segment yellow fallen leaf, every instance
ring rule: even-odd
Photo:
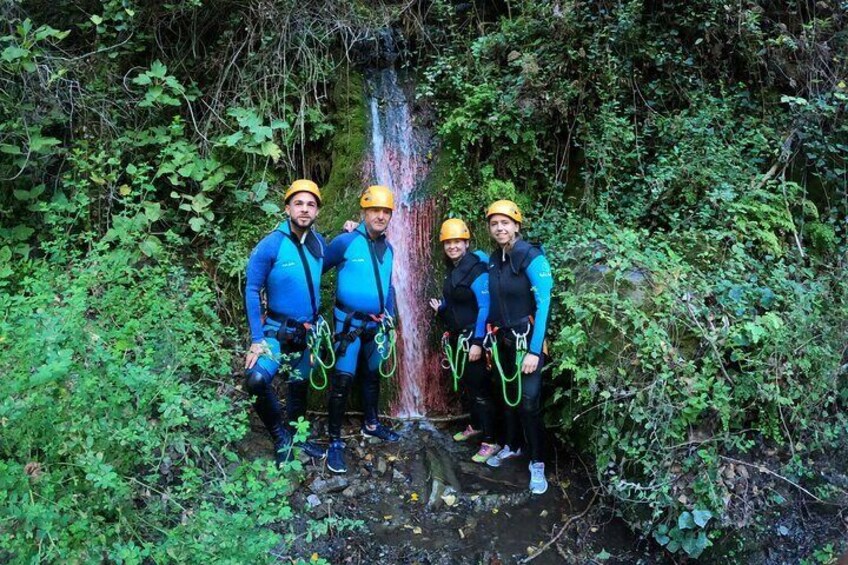
[[[316,552],[311,555],[311,560],[312,562],[316,562],[319,560],[319,556],[317,552]]]
[[[393,515],[384,515],[383,518],[386,521],[391,520],[393,517]]]
[[[413,528],[413,533],[419,535],[423,533],[423,531],[421,527],[416,526],[416,527]]]
[[[417,502],[419,500],[419,496],[417,493],[413,492],[410,496],[410,500],[413,502]]]
[[[452,494],[448,494],[441,497],[447,506],[451,507],[455,505],[457,501],[457,499],[456,495]]]
[[[493,514],[497,514],[499,511],[499,509],[497,508],[493,508],[492,511]]]

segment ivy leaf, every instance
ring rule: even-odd
[[[273,216],[279,214],[280,210],[279,206],[271,202],[266,201],[262,204],[260,208],[268,215]]]
[[[43,153],[51,147],[58,145],[62,142],[58,139],[53,137],[44,137],[38,134],[31,135],[29,146],[31,151]]]
[[[710,544],[705,532],[701,531],[697,537],[693,536],[688,536],[684,538],[681,545],[684,551],[692,558],[698,558],[702,553]]]
[[[713,516],[709,510],[693,510],[693,519],[696,525],[700,527],[700,528],[704,528]]]
[[[10,46],[3,50],[2,54],[0,57],[4,60],[10,63],[23,58],[30,54],[30,50],[16,46]]]
[[[202,213],[212,202],[212,200],[201,193],[193,197],[191,208],[198,213]]]
[[[689,511],[685,511],[679,516],[678,523],[678,527],[680,530],[695,529],[695,523],[692,515]]]
[[[162,246],[161,242],[159,238],[153,235],[151,235],[146,239],[139,244],[139,248],[143,254],[149,257],[154,257],[159,254],[162,250]]]
[[[271,141],[267,141],[261,145],[260,153],[264,156],[270,157],[274,162],[278,161],[282,155],[282,151],[280,147],[275,143]]]
[[[144,213],[146,217],[149,222],[156,222],[161,218],[162,214],[161,210],[161,206],[158,202],[154,203],[145,202],[143,206],[144,206]]]
[[[194,217],[189,220],[189,224],[192,230],[199,233],[203,228],[206,222],[203,218],[199,217]]]
[[[99,15],[93,14],[95,15],[90,16],[90,21],[96,26],[100,25],[104,21],[102,17]]]

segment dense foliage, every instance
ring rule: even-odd
[[[735,457],[762,456],[763,445],[778,446],[784,456],[781,471],[793,480],[815,477],[810,454],[845,449],[847,393],[840,367],[845,344],[848,289],[843,277],[848,195],[848,111],[846,8],[843,2],[729,4],[710,0],[698,2],[527,2],[489,22],[458,18],[445,6],[449,47],[429,62],[422,93],[436,105],[449,186],[448,206],[456,213],[479,218],[478,202],[506,194],[532,209],[529,236],[546,244],[558,281],[553,343],[554,383],[547,414],[549,425],[593,454],[599,482],[606,493],[623,502],[624,515],[670,550],[699,556],[721,529],[750,524],[751,504],[768,507],[783,497],[734,492],[725,480]],[[835,489],[823,483],[818,494],[826,499]]]
[[[441,143],[433,172],[449,213],[479,219],[481,201],[513,197],[528,211],[527,236],[545,243],[558,280],[550,345],[554,361],[547,424],[593,457],[599,483],[630,521],[670,550],[699,555],[721,532],[750,523],[750,494],[731,492],[722,479],[730,461],[778,448],[784,475],[799,483],[811,478],[810,458],[823,450],[845,447],[846,384],[840,370],[848,312],[844,265],[848,203],[848,38],[845,2],[580,2],[411,2],[393,3],[197,0],[156,3],[134,0],[1,0],[0,5],[0,344],[0,513],[0,560],[260,561],[285,550],[286,497],[297,469],[279,472],[264,463],[244,461],[234,447],[246,431],[245,397],[233,386],[243,323],[239,287],[248,249],[280,216],[279,185],[304,174],[321,182],[330,201],[356,189],[363,145],[362,68],[374,64],[388,27],[396,31],[402,63],[419,75],[418,99]],[[324,228],[334,227],[348,211],[335,206],[323,211]],[[826,484],[806,483],[822,499],[832,495]],[[763,492],[764,505],[781,503]]]

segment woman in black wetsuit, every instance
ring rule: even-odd
[[[455,385],[458,378],[463,390],[463,395],[468,401],[472,424],[454,436],[455,441],[464,441],[481,434],[482,444],[472,460],[482,464],[501,449],[495,442],[491,373],[487,368],[482,348],[489,308],[488,279],[488,257],[480,251],[469,252],[470,231],[461,219],[448,219],[441,225],[440,240],[444,247],[447,270],[444,282],[442,300],[432,298],[429,303],[449,329],[443,338],[443,344]]]
[[[489,466],[499,467],[504,460],[520,455],[523,442],[530,459],[530,489],[533,494],[543,494],[549,487],[544,473],[543,451],[544,432],[541,410],[542,368],[545,360],[544,344],[552,287],[551,268],[540,246],[532,245],[521,238],[520,229],[524,218],[514,201],[500,200],[491,204],[487,211],[487,223],[490,235],[498,246],[489,259],[488,271],[489,275],[490,309],[488,319],[490,331],[487,335],[487,345],[490,349],[496,378],[501,380],[505,406],[506,439],[504,447],[486,461]]]

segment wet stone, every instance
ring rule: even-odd
[[[405,475],[397,469],[393,469],[392,477],[394,481],[405,481],[406,479]]]
[[[321,505],[321,501],[319,497],[315,494],[310,494],[306,499],[306,503],[311,507],[309,508],[314,508]]]
[[[383,458],[379,458],[377,462],[376,468],[377,472],[381,475],[385,474],[388,468],[387,463]]]
[[[316,494],[322,494],[340,492],[349,486],[349,481],[343,477],[332,477],[328,479],[316,478],[309,487],[312,492]]]
[[[343,490],[341,495],[347,498],[352,498],[356,496],[358,491],[358,489],[355,485],[351,485]]]

